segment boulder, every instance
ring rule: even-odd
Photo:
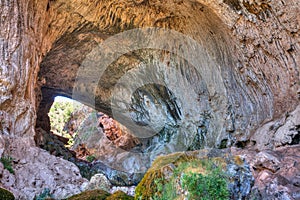
[[[229,152],[217,150],[203,150],[201,151],[185,152],[172,154],[158,157],[136,188],[135,199],[149,199],[153,198],[176,199],[176,198],[183,199],[187,198],[192,199],[204,198],[211,199],[218,198],[243,199],[250,197],[250,193],[254,180],[249,166],[241,156],[231,156]],[[218,188],[218,191],[214,191],[214,188]]]
[[[1,183],[7,188],[12,191],[17,199],[32,199],[36,196],[39,196],[46,188],[49,192],[55,199],[62,199],[74,194],[82,192],[82,184],[88,182],[87,180],[81,177],[78,167],[71,163],[61,158],[51,155],[46,151],[36,147],[34,147],[34,141],[29,138],[21,138],[9,137],[5,139],[7,147],[6,154],[12,158],[12,166],[14,171],[14,175],[4,169],[2,176]]]
[[[87,187],[88,190],[92,190],[99,189],[109,192],[110,192],[111,186],[112,186],[108,179],[107,179],[105,175],[101,174],[96,174],[92,176],[89,183]]]

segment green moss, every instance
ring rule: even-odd
[[[10,173],[14,174],[14,171],[12,167],[12,163],[13,159],[12,158],[8,156],[5,156],[0,159],[0,160],[2,163],[5,169],[7,169]]]
[[[133,200],[134,198],[121,191],[116,191],[116,192],[109,196],[106,200]]]
[[[103,200],[107,199],[108,195],[109,196],[111,195],[107,192],[103,190],[89,190],[91,191],[86,191],[79,194],[73,196],[67,199],[68,200]]]
[[[153,170],[147,172],[139,184],[136,188],[135,193],[135,199],[144,200],[149,199],[154,195],[156,195],[156,193],[159,193],[158,186],[155,182],[154,180],[158,179],[162,179],[162,173],[158,170]],[[160,194],[157,194],[158,195]]]
[[[0,189],[0,199],[7,200],[14,200],[15,198],[13,194],[9,191],[5,189],[1,188]]]
[[[158,200],[181,199],[187,196],[181,191],[188,191],[188,199],[228,199],[229,193],[227,186],[228,179],[223,171],[226,167],[226,163],[225,159],[219,157],[213,158],[209,158],[205,156],[199,158],[194,151],[187,154],[185,153],[177,153],[159,157],[155,160],[151,168],[147,172],[140,183],[137,185],[135,199],[138,200],[144,200],[149,199]]]

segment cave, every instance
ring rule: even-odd
[[[244,52],[239,47],[231,48],[231,44],[239,43],[222,20],[209,6],[195,2],[173,2],[167,5],[157,4],[154,8],[150,3],[145,1],[138,5],[132,5],[122,12],[117,9],[120,4],[112,3],[109,13],[109,19],[102,16],[102,24],[93,23],[88,21],[78,22],[75,29],[66,32],[56,40],[41,62],[38,78],[40,84],[39,109],[37,109],[37,126],[49,132],[49,120],[47,116],[55,95],[63,95],[78,101],[110,116],[130,130],[133,135],[140,141],[142,147],[133,154],[131,150],[120,159],[124,163],[131,162],[134,157],[139,164],[134,168],[135,172],[140,172],[148,168],[150,163],[158,156],[175,152],[208,148],[224,148],[232,146],[243,147],[249,144],[251,133],[263,122],[271,120],[275,116],[276,100],[272,89],[276,84],[272,79],[273,75],[269,72],[255,66],[240,66],[240,59],[235,55]],[[106,164],[115,169],[122,164],[115,161]],[[130,163],[119,171],[132,171],[133,167]],[[144,9],[151,9],[150,13],[140,14]],[[106,4],[99,5],[99,9],[106,9]],[[161,12],[164,17],[150,14],[155,13]],[[270,83],[266,82],[265,77],[270,77]],[[104,163],[108,157],[102,157]]]
[[[252,150],[256,152],[284,147],[299,148],[299,59],[299,6],[297,1],[289,0],[273,2],[263,1],[231,0],[217,1],[195,0],[169,0],[165,2],[157,0],[86,1],[66,2],[61,0],[23,1],[14,1],[1,1],[0,8],[3,27],[0,37],[0,131],[8,144],[2,144],[4,153],[13,155],[18,158],[20,146],[32,147],[46,158],[40,147],[48,150],[54,163],[66,162],[65,166],[72,165],[66,160],[73,161],[81,170],[81,175],[76,170],[76,190],[68,189],[63,190],[73,193],[78,193],[82,174],[89,178],[96,173],[103,173],[115,185],[137,185],[157,157],[174,153],[217,149],[237,151],[243,152],[249,150],[247,155],[252,156]],[[75,162],[73,152],[63,148],[59,151],[47,149],[42,141],[52,133],[48,114],[56,96],[63,96],[84,104],[99,113],[94,126],[108,137],[95,137],[89,141],[99,141],[97,149],[92,152],[100,161],[92,165],[83,161]],[[98,120],[104,116],[113,120],[122,131],[122,140],[105,131]],[[31,188],[12,184],[5,186],[19,196],[29,199],[42,191],[36,189],[30,195]],[[63,198],[69,195],[57,190],[48,184],[56,198]],[[63,138],[56,138],[55,142],[65,144]],[[15,166],[19,163],[23,159],[16,159]],[[54,165],[48,163],[48,168]],[[64,161],[59,160],[62,155]]]

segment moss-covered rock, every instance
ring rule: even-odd
[[[134,198],[121,191],[116,191],[115,193],[111,194],[103,190],[89,190],[73,196],[67,199],[68,200],[133,200]]]
[[[68,198],[68,200],[103,200],[107,199],[108,195],[109,197],[110,195],[111,194],[103,190],[89,190],[81,193]]]
[[[242,199],[249,195],[250,190],[253,183],[253,178],[249,167],[241,157],[234,157],[224,150],[202,150],[198,151],[176,153],[159,157],[154,161],[152,166],[147,172],[137,187],[135,193],[135,200],[159,199],[161,200],[176,199],[230,199]]]
[[[125,193],[121,191],[116,191],[116,192],[109,196],[106,200],[134,200],[134,199],[133,197],[128,195]]]
[[[1,188],[0,189],[0,199],[3,200],[14,200],[15,198],[13,194],[9,191],[5,189]]]

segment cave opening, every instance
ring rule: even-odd
[[[37,127],[38,132],[35,138],[38,145],[53,154],[69,160],[74,160],[74,158],[89,162],[94,161],[101,157],[98,153],[99,148],[101,148],[101,141],[109,141],[116,147],[125,150],[130,150],[139,144],[140,144],[139,140],[132,135],[128,129],[109,116],[77,101],[67,97],[61,96],[55,96],[52,104],[48,112],[47,117],[50,124],[50,130],[45,131],[46,127]]]
[[[81,142],[77,142],[78,134],[75,138],[69,134],[69,145],[74,142],[72,148],[65,158],[69,160],[74,158],[74,152],[81,154],[77,157],[100,160],[95,170],[104,172],[111,181],[122,179],[122,184],[128,185],[139,180],[136,174],[145,172],[150,166],[152,161],[158,156],[180,151],[195,150],[207,147],[216,147],[221,139],[229,139],[224,124],[233,124],[231,111],[226,112],[229,102],[225,95],[227,88],[224,82],[230,84],[230,80],[224,81],[222,76],[224,72],[231,74],[229,67],[230,58],[226,43],[227,37],[223,24],[218,17],[209,9],[200,4],[191,4],[186,5],[176,4],[174,7],[182,8],[175,18],[167,18],[157,25],[163,29],[143,29],[144,25],[137,24],[129,30],[116,31],[110,29],[104,30],[89,22],[83,24],[75,29],[60,36],[53,44],[50,50],[42,60],[38,77],[41,90],[37,115],[37,136],[41,129],[48,133],[53,132],[48,114],[55,102],[55,97],[60,95],[68,97],[81,102],[96,109],[92,127],[88,124],[83,126],[84,133],[97,132],[90,137],[82,135]],[[183,14],[188,7],[193,11],[188,19]],[[106,127],[106,122],[114,124],[118,131]],[[118,171],[114,177],[111,173],[111,169]],[[163,12],[169,12],[172,7],[167,7]],[[156,17],[150,17],[150,21],[157,21]],[[60,135],[64,135],[64,130],[60,127]],[[84,171],[93,171],[90,166]],[[147,127],[152,130],[147,135]],[[59,151],[51,149],[51,154]],[[169,28],[175,32],[165,31]],[[111,116],[116,120],[111,122]],[[86,130],[90,126],[92,130]],[[67,147],[65,142],[62,146]],[[124,176],[119,174],[125,172]],[[233,131],[229,126],[228,130]],[[37,142],[39,146],[44,147]]]

